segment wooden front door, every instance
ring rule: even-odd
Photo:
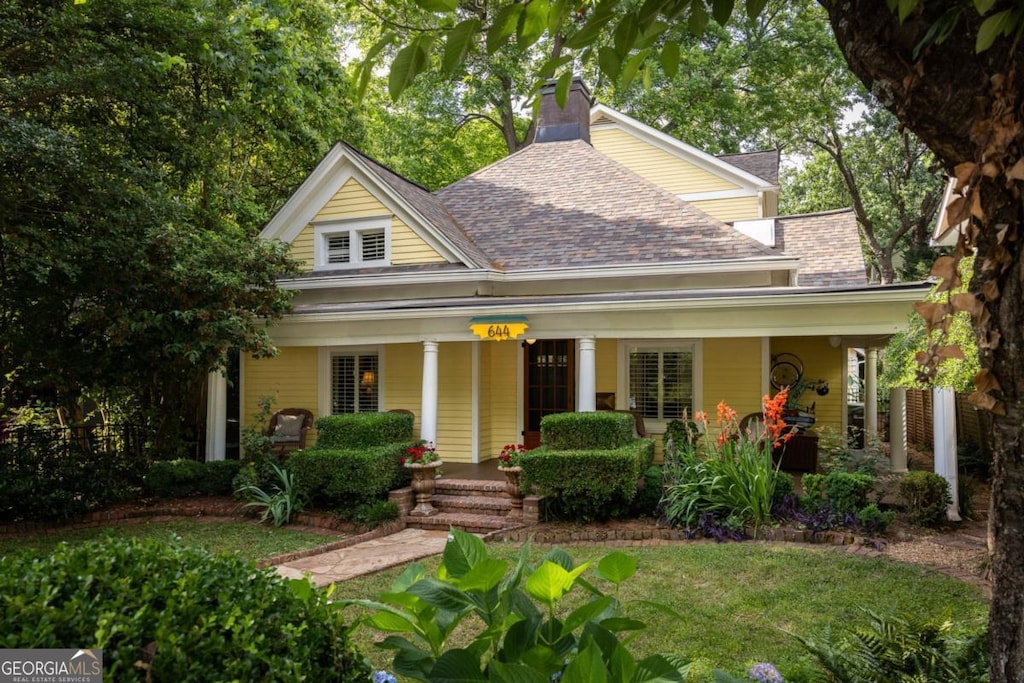
[[[525,372],[524,385],[524,408],[525,424],[523,442],[527,448],[534,448],[540,445],[540,424],[543,417],[550,414],[574,411],[575,385],[575,373],[574,368],[575,346],[574,340],[538,340],[532,344],[523,343]]]

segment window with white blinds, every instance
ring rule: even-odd
[[[314,269],[354,268],[363,266],[386,265],[390,263],[390,218],[375,218],[371,219],[327,223],[316,225],[314,229]]]
[[[331,414],[338,414],[362,412],[376,412],[379,408],[379,363],[377,354],[332,354],[331,359],[330,381],[331,391]]]
[[[684,413],[693,415],[694,387],[694,350],[691,345],[677,348],[640,347],[629,349],[629,375],[628,379],[630,408],[639,412],[645,419],[665,420],[680,419]]]

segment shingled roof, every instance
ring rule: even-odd
[[[534,144],[436,193],[463,231],[481,249],[507,269],[608,265],[632,265],[772,257],[779,254],[633,173],[580,140]]]
[[[854,213],[851,208],[832,211],[776,218],[776,248],[787,255],[801,258],[798,270],[798,285],[809,287],[834,287],[867,284],[866,269]]]
[[[718,159],[758,177],[773,184],[779,184],[779,175],[780,153],[777,149],[748,153],[718,155]]]

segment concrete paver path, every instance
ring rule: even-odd
[[[301,578],[307,575],[313,583],[319,587],[440,553],[444,550],[448,535],[448,530],[425,530],[408,528],[393,534],[347,547],[287,562],[275,567],[279,574],[287,578]]]

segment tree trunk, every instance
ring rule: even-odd
[[[987,393],[996,401],[994,470],[990,524],[993,588],[989,622],[992,683],[1019,683],[1024,680],[1024,425],[1021,402],[1024,397],[1024,269],[1020,230],[1024,216],[1021,181],[1008,181],[1002,173],[1018,161],[1024,148],[1024,128],[1021,124],[1024,69],[1017,70],[1018,53],[1012,48],[1012,39],[1000,40],[990,49],[978,55],[973,46],[981,20],[971,4],[951,0],[932,0],[922,4],[901,24],[883,0],[824,0],[837,41],[853,71],[901,121],[930,147],[949,172],[963,162],[988,163],[995,178],[975,178],[973,191],[981,196],[981,215],[975,215],[977,253],[972,291],[980,293],[989,321],[981,319],[978,328],[982,365],[999,384]],[[941,14],[958,5],[964,10],[959,23],[943,43],[925,45],[915,56],[915,49]],[[1001,76],[1007,86],[1000,95],[993,86]]]

